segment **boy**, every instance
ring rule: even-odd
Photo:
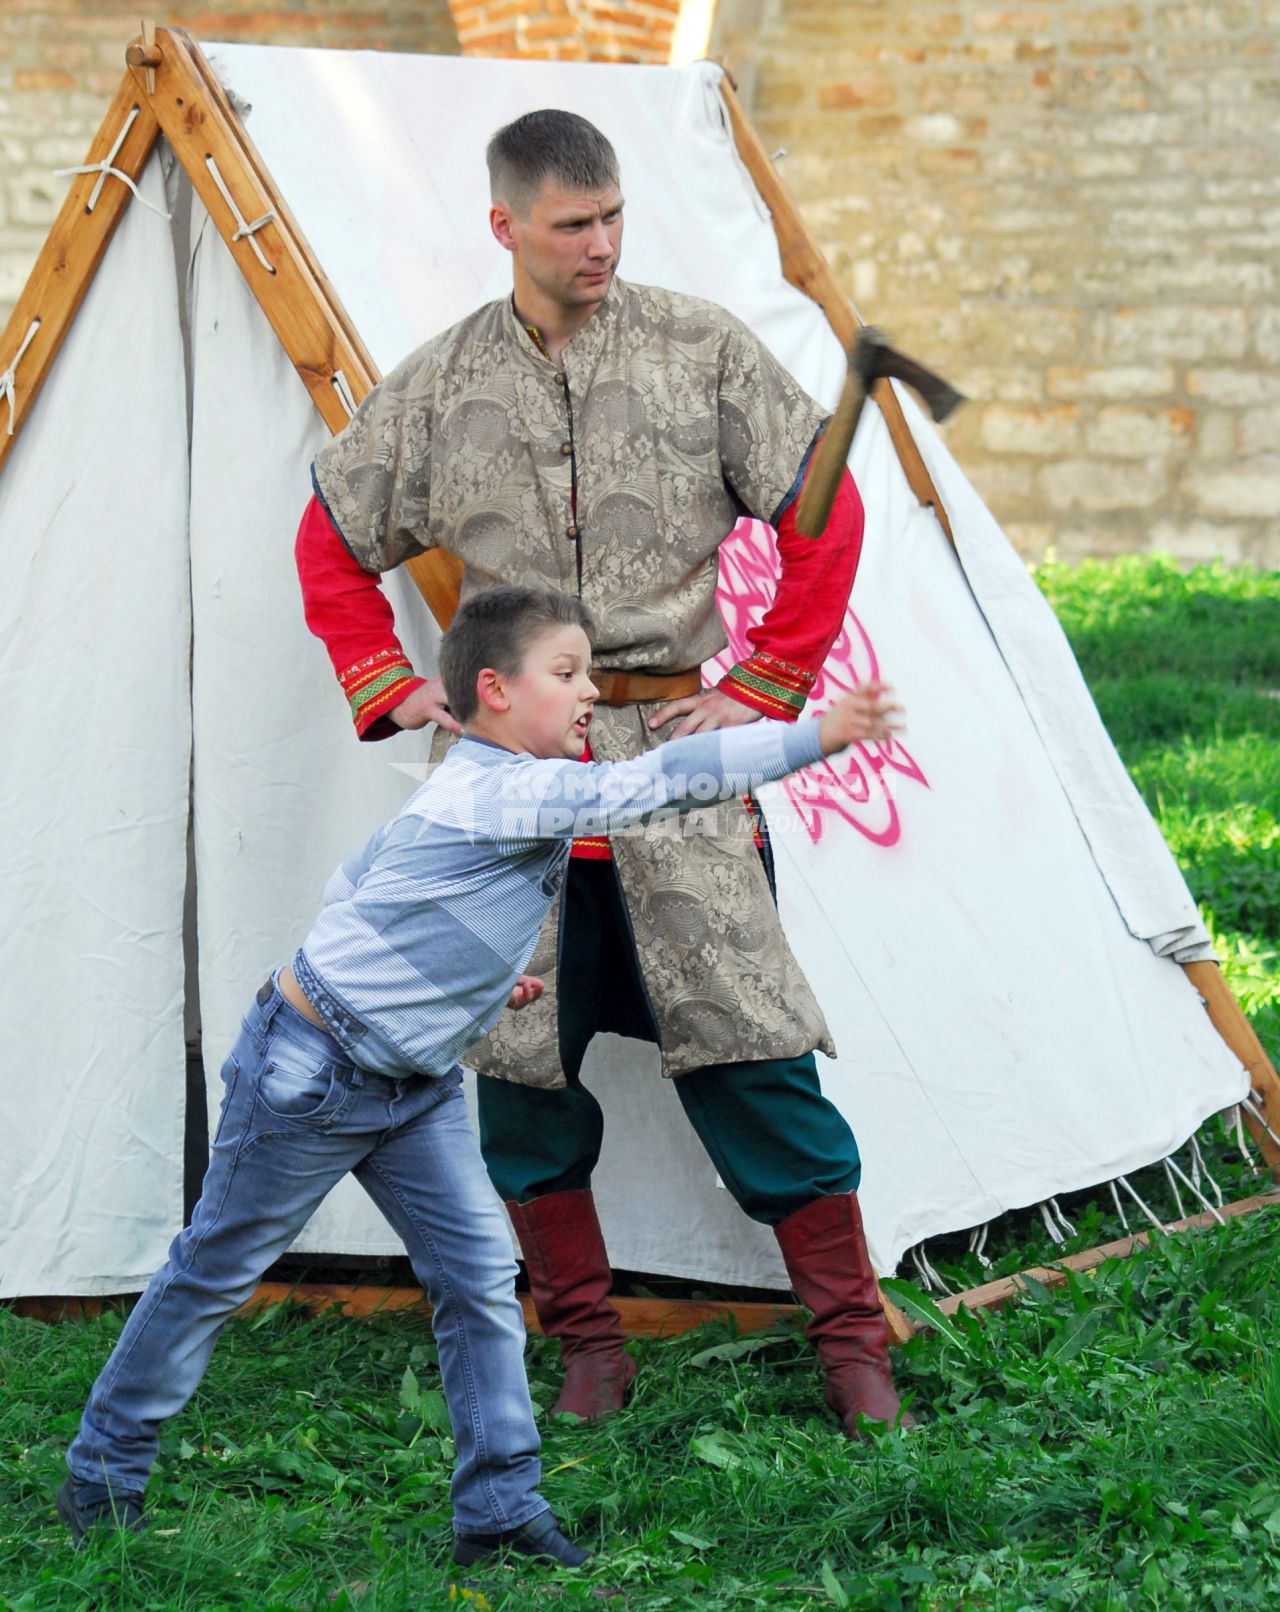
[[[86,1407],[56,1504],[77,1541],[97,1522],[137,1530],[160,1421],[180,1410],[196,1390],[221,1327],[342,1176],[351,1170],[401,1237],[434,1307],[433,1326],[458,1458],[452,1481],[456,1562],[467,1566],[503,1550],[576,1567],[588,1556],[563,1534],[539,1493],[539,1446],[523,1364],[524,1333],[506,1222],[460,1100],[460,1058],[502,1013],[537,999],[543,982],[521,974],[563,876],[575,835],[609,833],[737,794],[894,728],[896,710],[879,684],[849,695],[823,717],[790,725],[762,723],[678,739],[630,762],[581,763],[597,691],[590,679],[591,619],[579,601],[541,590],[500,586],[464,605],[441,645],[441,678],[464,737],[400,813],[330,878],[320,916],[294,959],[261,987],[222,1071],[226,1094],[199,1205],[130,1317]]]

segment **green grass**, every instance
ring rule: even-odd
[[[147,1535],[71,1551],[51,1505],[81,1404],[121,1324],[118,1316],[48,1327],[0,1309],[0,1608],[198,1612],[360,1608],[364,1612],[623,1606],[638,1609],[860,1608],[896,1612],[1274,1608],[1280,1604],[1280,1287],[1280,1214],[1268,1212],[1159,1246],[1003,1312],[943,1322],[899,1351],[899,1374],[925,1424],[917,1434],[850,1446],[820,1408],[815,1361],[793,1328],[743,1340],[721,1325],[677,1341],[633,1343],[642,1367],[632,1405],[596,1429],[544,1418],[545,1492],[578,1534],[602,1547],[601,1563],[586,1574],[480,1572],[472,1584],[450,1578],[447,1564],[450,1449],[430,1332],[417,1320],[309,1321],[281,1310],[228,1327],[197,1400],[164,1431]],[[1228,974],[1273,1057],[1280,1058],[1280,830],[1280,699],[1280,579],[1205,567],[1187,574],[1158,559],[1042,568],[1038,578],[1067,628],[1123,756],[1159,819],[1219,942]],[[1055,1250],[1036,1215],[1008,1216],[993,1248],[997,1273],[1052,1259]],[[1106,1193],[1064,1201],[1084,1248],[1122,1231]],[[1225,1191],[1241,1197],[1260,1185],[1223,1139],[1208,1148]],[[933,1250],[942,1272],[963,1285],[986,1275],[959,1237]],[[535,1399],[550,1405],[557,1376],[552,1350],[533,1339],[529,1358]],[[1139,1187],[1163,1216],[1176,1211],[1162,1173],[1143,1172]]]

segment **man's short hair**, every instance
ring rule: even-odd
[[[492,202],[508,204],[518,215],[525,216],[541,191],[544,180],[549,177],[566,189],[594,194],[618,183],[619,173],[616,155],[610,142],[593,124],[576,114],[555,108],[529,112],[496,131],[488,144],[486,154],[490,178]]]
[[[505,584],[485,591],[462,604],[442,640],[439,657],[439,670],[450,711],[461,724],[470,720],[479,708],[477,682],[480,672],[487,667],[506,675],[518,675],[531,643],[545,631],[564,626],[580,626],[591,640],[594,630],[594,619],[581,601],[561,592]]]

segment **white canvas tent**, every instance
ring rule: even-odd
[[[532,106],[568,105],[601,125],[619,149],[627,202],[625,274],[717,299],[743,317],[813,394],[834,403],[845,361],[824,309],[784,279],[775,229],[783,204],[727,113],[718,70],[576,66],[210,46],[214,70],[245,111],[253,151],[189,41],[163,32],[114,102],[91,159],[139,177],[140,207],[115,171],[83,174],[0,347],[0,422],[21,426],[0,466],[0,756],[0,1172],[0,1295],[113,1293],[141,1287],[181,1220],[186,822],[194,812],[199,998],[210,1089],[250,994],[305,933],[331,866],[406,798],[427,749],[422,734],[359,747],[321,647],[306,632],[290,553],[313,454],[373,375],[509,283],[509,263],[488,235],[482,148],[492,128]],[[822,1078],[855,1127],[865,1156],[863,1202],[876,1266],[890,1271],[910,1244],[1159,1160],[1250,1087],[1241,1056],[1274,1117],[1274,1077],[1219,983],[1193,902],[1107,738],[1056,623],[990,515],[909,398],[865,410],[850,459],[869,517],[852,610],[817,695],[876,669],[897,685],[911,717],[906,740],[768,791],[784,924],[826,1010],[841,1053]],[[585,1070],[610,1119],[597,1189],[612,1257],[618,1267],[764,1286],[786,1285],[773,1238],[740,1216],[684,1122],[650,1047],[602,1037]],[[396,1252],[384,1225],[350,1181],[322,1207],[298,1246],[334,1254]],[[725,552],[722,602],[733,639],[768,599],[768,528],[744,522]],[[405,647],[428,670],[438,632],[407,575],[388,578]],[[1194,962],[1236,1049],[1221,1038],[1181,962]],[[59,288],[72,270],[85,302]]]

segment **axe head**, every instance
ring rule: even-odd
[[[938,375],[896,349],[882,330],[868,326],[859,330],[850,358],[850,367],[857,376],[865,393],[869,393],[876,381],[883,378],[903,380],[921,396],[935,422],[942,422],[965,400],[964,395]]]

